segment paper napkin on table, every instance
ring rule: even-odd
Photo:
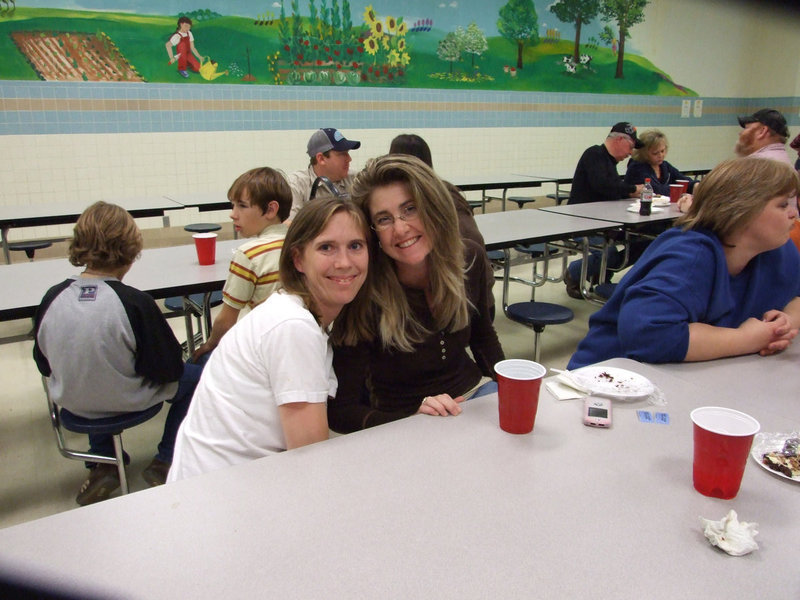
[[[545,385],[548,391],[558,400],[565,400],[578,399],[587,395],[573,388],[568,386],[554,378],[546,382]]]

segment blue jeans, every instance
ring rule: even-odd
[[[171,405],[165,422],[162,438],[158,446],[156,458],[167,463],[172,463],[175,441],[178,430],[188,410],[194,392],[201,375],[205,361],[200,360],[202,364],[186,363],[175,395],[172,399],[167,401]],[[113,457],[114,453],[113,436],[105,434],[89,434],[89,452],[99,455]],[[124,463],[129,464],[129,456],[124,452]],[[91,468],[97,464],[87,462],[86,467]]]
[[[588,258],[587,267],[587,280],[593,283],[601,283],[610,282],[613,272],[607,269],[602,282],[600,279],[600,271],[602,259],[602,253],[598,250],[591,250]],[[606,250],[607,268],[618,268],[622,263],[624,256],[614,245],[610,245]],[[569,264],[568,268],[571,279],[575,282],[580,282],[580,276],[583,258]],[[604,243],[604,238],[600,236],[589,236],[589,243],[592,245],[600,245]]]
[[[489,381],[479,387],[475,392],[469,399],[472,399],[498,392],[497,391],[497,381]]]

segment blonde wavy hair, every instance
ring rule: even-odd
[[[635,148],[632,152],[632,158],[638,162],[647,163],[649,162],[647,154],[652,147],[663,142],[666,151],[668,152],[669,144],[665,134],[659,130],[654,129],[642,132],[637,138],[645,145],[641,148]]]
[[[686,214],[677,219],[676,224],[685,230],[689,229],[704,228],[713,231],[723,242],[732,234],[744,227],[758,216],[768,202],[778,196],[797,196],[800,191],[800,183],[797,172],[789,165],[773,159],[745,157],[725,161],[716,166],[697,186],[691,206]]]
[[[417,157],[393,153],[370,160],[354,181],[351,196],[371,221],[370,203],[375,189],[399,183],[403,185],[416,206],[419,219],[427,234],[431,244],[431,250],[427,258],[428,263],[430,304],[435,330],[457,331],[468,326],[470,319],[470,306],[466,298],[465,283],[465,250],[459,231],[456,212],[449,191],[432,169]],[[370,270],[374,280],[373,297],[377,334],[384,347],[409,352],[433,332],[415,318],[398,277],[394,260],[379,249],[370,255]],[[373,234],[373,241],[377,243],[377,236]]]

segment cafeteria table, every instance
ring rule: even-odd
[[[652,206],[653,212],[648,216],[643,216],[636,212],[629,212],[628,207],[637,200],[631,198],[618,200],[604,201],[543,207],[539,210],[560,214],[602,220],[612,221],[619,224],[626,228],[631,228],[639,225],[674,220],[681,215],[676,203],[671,203],[666,206]]]
[[[74,201],[68,202],[41,203],[11,206],[0,206],[0,231],[4,256],[7,264],[11,263],[8,245],[8,233],[11,228],[30,227],[75,223],[80,215],[93,201]],[[165,211],[181,209],[181,205],[163,196],[148,196],[146,197],[134,197],[107,201],[122,206],[135,218],[158,216],[164,216]]]
[[[140,259],[135,262],[124,279],[124,283],[146,292],[155,298],[198,293],[221,289],[227,277],[231,257],[241,241],[235,240],[217,241],[215,265],[199,266],[194,245],[186,245],[144,250]],[[5,290],[0,297],[0,321],[32,317],[44,294],[49,288],[70,276],[81,272],[84,268],[71,265],[67,259],[54,259],[0,266],[0,289]]]
[[[600,232],[619,227],[621,223],[604,219],[587,218],[568,214],[559,214],[541,209],[534,210],[502,212],[475,215],[475,220],[484,239],[487,250],[503,249],[519,244],[529,244],[560,240],[566,238]]]
[[[0,530],[0,571],[4,575],[82,596],[140,599],[204,598],[528,598],[551,599],[800,598],[796,555],[800,521],[797,483],[784,480],[749,461],[738,497],[728,501],[701,496],[692,486],[692,427],[688,412],[700,405],[742,406],[742,398],[706,381],[701,372],[691,374],[618,358],[602,364],[632,370],[650,379],[665,395],[667,406],[652,406],[642,399],[615,400],[611,429],[584,427],[580,400],[557,401],[543,387],[533,434],[513,435],[499,430],[496,395],[470,400],[458,417],[416,416],[211,473]],[[733,508],[741,520],[758,522],[759,551],[733,558],[710,546],[704,537],[699,516],[719,520]],[[782,410],[752,411],[766,432],[797,429],[796,396],[771,395],[772,381],[764,381],[763,399]],[[636,417],[639,409],[669,413],[669,424],[642,423]],[[752,356],[728,362],[720,371],[733,380]]]
[[[482,213],[485,213],[486,191],[493,189],[502,189],[501,202],[502,212],[506,207],[506,197],[508,189],[541,187],[542,183],[541,179],[529,176],[508,173],[500,174],[476,175],[466,175],[450,178],[442,176],[443,180],[448,181],[457,187],[463,192],[470,191],[482,191],[481,202]]]

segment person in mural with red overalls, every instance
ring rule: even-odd
[[[189,77],[187,67],[198,73],[200,69],[200,61],[204,59],[195,48],[193,34],[191,33],[192,21],[189,17],[183,16],[178,19],[176,31],[165,44],[169,59],[169,65],[178,60],[178,73],[185,78]],[[177,50],[173,55],[173,46]]]

